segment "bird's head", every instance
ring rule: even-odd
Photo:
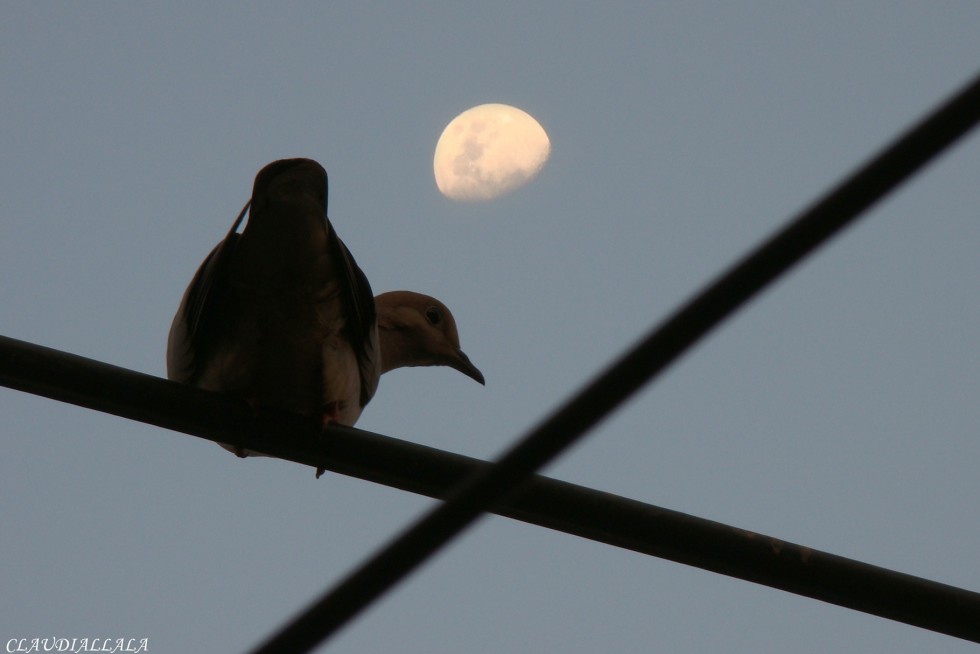
[[[438,300],[427,295],[406,291],[394,291],[379,295],[375,298],[382,355],[382,371],[386,372],[395,368],[411,366],[446,366],[451,367],[480,383],[485,384],[483,375],[472,363],[460,348],[455,320],[447,307]]]

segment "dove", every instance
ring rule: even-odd
[[[309,159],[285,159],[267,164],[256,176],[251,197],[226,236],[203,261],[184,294],[172,324],[167,345],[167,377],[174,381],[240,397],[252,404],[320,418],[323,424],[353,425],[375,393],[381,374],[396,368],[416,366],[450,366],[482,384],[485,378],[460,348],[455,321],[447,307],[433,297],[408,291],[393,291],[374,298],[370,284],[327,218],[327,175],[321,164]],[[241,456],[254,454],[221,444]],[[250,216],[242,232],[237,231],[247,212]]]

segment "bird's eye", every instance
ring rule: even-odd
[[[426,318],[430,324],[436,325],[440,323],[442,319],[442,313],[438,308],[433,306],[426,309],[425,314]]]

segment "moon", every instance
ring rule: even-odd
[[[463,112],[451,121],[443,131],[436,145],[433,165],[436,184],[442,194],[451,199],[467,202],[487,201],[514,191],[532,180],[540,171],[549,158],[551,147],[547,133],[532,116],[518,108],[504,104],[493,103],[476,106]]]

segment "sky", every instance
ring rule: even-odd
[[[486,388],[449,369],[404,369],[387,374],[357,427],[470,456],[492,459],[710,279],[980,71],[980,4],[973,2],[502,2],[490,3],[8,3],[0,27],[0,334],[163,377],[167,331],[185,286],[247,200],[255,172],[274,159],[303,156],[320,160],[330,175],[329,217],[378,293],[404,288],[438,296],[456,316],[463,348],[488,379]],[[550,467],[546,475],[964,588],[979,591],[980,384],[979,134],[973,134],[728,321]],[[0,589],[0,638],[147,637],[151,652],[240,652],[252,648],[434,502],[379,485],[270,459],[240,459],[203,440],[0,387]],[[327,643],[326,651],[359,652],[969,652],[975,645],[881,618],[499,517],[487,517]],[[493,202],[463,205],[438,194],[431,157],[443,127],[463,109],[490,101],[515,105],[536,117],[551,137],[552,158],[532,184]]]

